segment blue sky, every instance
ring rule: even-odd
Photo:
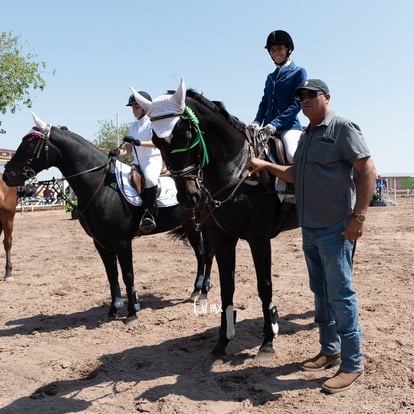
[[[414,0],[396,0],[389,2],[350,0],[344,2],[328,0],[264,1],[230,0],[188,1],[88,0],[67,2],[39,0],[9,2],[0,14],[0,31],[11,31],[19,37],[25,51],[37,55],[37,61],[46,61],[47,69],[42,75],[47,83],[45,91],[33,91],[33,111],[42,119],[55,125],[65,125],[86,139],[93,140],[99,130],[99,121],[128,122],[133,121],[130,109],[125,105],[130,94],[129,85],[148,92],[155,97],[177,87],[182,77],[188,86],[201,92],[209,99],[223,101],[230,113],[247,123],[253,120],[262,94],[266,75],[275,68],[264,47],[268,33],[277,29],[287,30],[294,39],[295,47],[292,57],[296,64],[305,67],[310,78],[320,78],[326,81],[331,91],[331,110],[360,124],[380,175],[401,173],[414,176],[414,142],[411,128],[414,61],[412,42],[414,38]],[[6,134],[0,136],[0,148],[15,149],[33,123],[29,110],[23,108],[14,114],[0,115]],[[308,122],[301,114],[303,125]]]

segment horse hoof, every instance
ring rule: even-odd
[[[257,360],[264,361],[268,361],[273,360],[275,352],[272,343],[269,342],[267,343],[262,344],[256,357],[254,358]]]
[[[137,323],[138,321],[138,319],[136,315],[130,315],[132,316],[128,316],[125,321],[125,325],[130,326],[131,326]]]
[[[274,355],[275,355],[274,351],[272,352],[266,352],[259,350],[259,351],[255,358],[256,361],[264,362],[271,361],[274,359]]]
[[[108,313],[108,317],[111,321],[112,320],[118,319],[118,313],[117,309],[113,306],[111,306],[109,311]]]
[[[190,298],[191,302],[193,302],[197,303],[200,297],[200,291],[196,290],[194,290],[191,295]]]
[[[210,353],[214,358],[219,359],[223,359],[226,355],[225,348],[220,344],[219,344],[215,346],[215,347]]]
[[[6,276],[4,277],[4,281],[9,282],[14,281],[14,277],[10,275],[11,276]]]

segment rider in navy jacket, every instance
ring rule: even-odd
[[[288,66],[284,65],[268,75],[265,83],[264,94],[260,103],[255,119],[258,124],[266,125],[270,123],[275,127],[277,131],[284,131],[293,129],[302,131],[302,127],[297,116],[300,110],[300,103],[297,97],[294,96],[294,90],[306,80],[306,72],[304,68],[298,67],[292,60]]]
[[[260,130],[264,138],[267,139],[272,135],[279,135],[284,145],[287,163],[291,164],[302,130],[298,115],[301,108],[299,100],[294,91],[307,79],[307,74],[305,69],[295,64],[290,58],[290,56],[294,49],[294,44],[290,34],[282,30],[272,31],[268,36],[265,47],[276,66],[276,70],[268,75],[265,83],[264,94],[259,105],[257,113],[253,123],[249,126],[255,131]],[[284,201],[286,190],[286,183],[278,177],[275,184],[275,188],[279,195],[280,200]]]
[[[276,66],[276,70],[268,75],[265,83],[264,94],[258,108],[257,114],[251,126],[256,130],[260,129],[266,135],[275,135],[276,131],[280,135],[285,146],[288,162],[292,163],[294,154],[302,129],[298,116],[298,114],[301,108],[299,100],[295,95],[295,90],[307,79],[307,74],[305,69],[295,64],[290,58],[290,56],[294,49],[294,44],[290,35],[281,29],[270,33],[267,39],[265,47]]]

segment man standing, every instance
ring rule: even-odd
[[[245,166],[254,173],[264,169],[288,182],[294,182],[299,226],[302,226],[303,249],[308,270],[311,290],[314,294],[315,304],[315,320],[319,327],[320,352],[316,356],[301,363],[301,369],[308,371],[319,371],[340,364],[339,372],[322,384],[322,389],[330,394],[348,390],[357,380],[362,379],[364,370],[357,300],[352,284],[352,255],[354,244],[362,235],[365,218],[375,186],[376,172],[375,166],[360,129],[355,123],[338,116],[329,109],[330,94],[326,83],[318,79],[309,79],[296,89],[295,93],[299,98],[303,113],[308,117],[310,122],[300,139],[292,166],[283,166],[254,158]]]

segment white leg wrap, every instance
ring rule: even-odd
[[[269,307],[270,316],[271,320],[271,324],[272,330],[275,335],[277,335],[279,331],[279,326],[277,322],[277,318],[278,316],[276,307],[272,304],[274,303],[270,302]]]
[[[226,335],[227,339],[229,340],[233,339],[235,335],[234,316],[234,311],[233,306],[229,305],[226,309],[226,322],[227,326]]]

